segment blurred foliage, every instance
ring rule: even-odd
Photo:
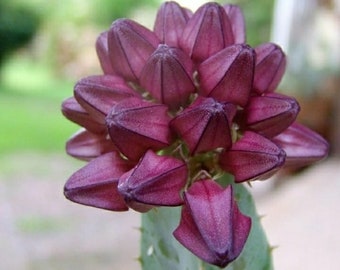
[[[66,120],[60,112],[61,101],[70,95],[73,86],[73,82],[56,79],[48,66],[43,66],[40,62],[35,63],[28,59],[18,55],[6,62],[3,71],[3,79],[0,85],[0,121],[1,125],[0,146],[0,156],[5,155],[12,152],[36,150],[43,151],[64,151],[65,142],[77,128],[74,124]]]
[[[0,2],[0,66],[5,59],[5,56],[19,48],[24,46],[32,39],[38,28],[39,24],[39,18],[37,14],[31,9],[27,7],[19,5],[15,5],[11,2],[2,0]]]
[[[75,125],[64,119],[60,112],[60,100],[47,99],[43,97],[20,94],[7,91],[3,91],[0,95],[0,119],[1,125],[0,148],[0,155],[5,155],[14,151],[27,151],[31,150],[48,151],[64,151],[65,142],[76,129]]]
[[[23,0],[11,0],[12,6],[21,6],[34,9],[40,16],[42,16],[45,22],[52,21],[57,21],[61,24],[75,24],[79,26],[86,24],[91,25],[98,25],[102,27],[104,24],[107,28],[111,24],[113,20],[123,17],[130,17],[133,11],[146,7],[157,8],[159,0],[80,0],[29,0],[31,1]],[[0,0],[1,1],[7,1],[5,0]]]
[[[260,4],[255,1],[245,1],[239,4],[244,7],[247,29],[247,37],[248,41],[251,45],[256,46],[262,43],[270,41],[271,24],[273,18],[274,0],[262,0]]]
[[[99,5],[97,1],[92,1],[94,5],[93,6],[94,10],[93,15],[94,22],[104,25],[109,26],[113,20],[120,18],[127,18],[131,17],[131,12],[139,8],[148,6],[152,7],[157,8],[158,0],[114,0],[116,1],[108,0],[101,0]]]
[[[257,46],[262,43],[268,42],[270,39],[271,25],[273,17],[274,0],[236,0],[232,1],[220,1],[226,3],[231,3],[238,4],[242,8],[244,15],[246,24],[247,42],[252,46]]]
[[[98,72],[99,64],[96,58],[94,46],[95,40],[99,33],[109,28],[113,20],[122,17],[133,17],[133,12],[142,8],[156,9],[158,0],[86,0],[32,0],[28,1],[24,0],[7,0],[11,2],[12,6],[21,6],[34,10],[42,18],[42,23],[30,53],[34,55],[35,61],[39,61],[53,69],[56,75],[62,79],[73,79],[78,78],[86,73]],[[98,66],[94,66],[94,61]]]

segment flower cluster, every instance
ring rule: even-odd
[[[102,33],[97,39],[96,50],[104,74],[86,77],[78,81],[74,88],[74,96],[64,101],[62,105],[62,112],[70,120],[84,128],[69,139],[66,146],[67,154],[90,162],[71,176],[65,186],[64,193],[67,198],[77,203],[115,211],[125,211],[130,208],[140,212],[145,212],[156,206],[182,206],[182,216],[174,235],[177,240],[193,253],[209,263],[224,267],[240,254],[248,237],[251,226],[251,218],[240,212],[233,196],[232,186],[222,187],[217,180],[226,172],[232,174],[236,183],[267,178],[284,166],[302,166],[321,159],[328,153],[328,145],[323,138],[309,129],[295,122],[300,107],[294,98],[274,92],[284,73],[286,61],[285,56],[279,46],[268,42],[253,48],[246,44],[244,18],[239,6],[213,3],[204,4],[194,13],[174,2],[165,2],[158,11],[153,31],[129,19],[119,19],[113,22],[109,30]]]

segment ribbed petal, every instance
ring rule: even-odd
[[[299,112],[300,108],[298,102],[294,98],[286,96],[281,94],[274,93],[270,93],[262,96],[255,96],[251,97],[247,106],[245,110],[246,116],[246,123],[248,128],[260,134],[270,138],[275,136],[279,134],[290,126],[295,120]]]
[[[112,67],[110,58],[108,50],[108,31],[104,31],[106,32],[102,32],[98,37],[96,41],[96,52],[102,69],[104,73],[105,74],[116,75],[116,74]]]
[[[167,113],[167,108],[165,105],[152,103],[135,98],[130,98],[122,101],[114,106],[110,114],[106,117],[106,121],[111,139],[120,151],[128,158],[134,160],[138,160],[144,153],[148,149],[158,150],[169,145],[170,139],[170,134],[169,123],[170,119]]]
[[[246,39],[246,37],[245,22],[243,13],[240,7],[236,5],[230,4],[224,4],[223,7],[227,14],[231,25],[234,38],[234,43],[236,44],[240,44],[245,43]]]
[[[228,47],[216,54],[212,56],[201,64],[198,68],[198,73],[202,95],[212,97],[223,102],[231,102],[244,107],[248,101],[253,82],[255,55],[253,49],[246,45],[237,44]]]
[[[128,208],[123,198],[119,193],[117,189],[118,181],[119,177],[125,172],[131,168],[131,164],[126,161],[121,159],[117,153],[111,152],[98,157],[90,162],[71,176],[66,183],[64,189],[64,195],[70,200],[77,203],[104,209],[115,211],[127,211]]]
[[[83,108],[98,122],[104,124],[106,115],[109,113],[113,105],[122,100],[129,97],[138,96],[138,94],[134,91],[124,82],[122,78],[116,76],[106,75],[99,75],[95,76],[91,76],[84,78],[77,82],[74,88],[74,95],[76,99]]]
[[[188,174],[186,164],[182,161],[172,157],[156,155],[153,151],[149,150],[146,153],[135,167],[128,172],[122,175],[119,180],[118,190],[124,197],[127,203],[135,201],[151,205],[162,206],[177,206],[183,203],[180,193],[185,186]]]
[[[143,26],[131,20],[125,19],[118,19],[112,24],[108,34],[108,46],[111,63],[115,72],[123,77],[127,80],[138,81],[140,73],[146,62],[149,57],[157,47],[159,43],[157,36],[154,33]]]
[[[266,92],[272,92],[276,89],[282,78],[285,71],[286,63],[286,59],[285,55],[282,50],[278,45],[271,43],[265,43],[255,48],[256,56],[256,62],[253,89],[259,94]]]
[[[233,34],[229,19],[223,7],[216,3],[206,3],[195,12],[188,22],[180,39],[180,47],[196,62],[201,62],[228,46],[234,43]]]
[[[226,189],[222,189],[216,182],[208,179],[194,183],[184,195],[185,204],[183,208],[180,224],[174,232],[175,238],[183,245],[197,256],[209,263],[216,265],[220,267],[224,267],[237,258],[244,246],[249,234],[251,226],[251,219],[240,212],[233,196],[232,186],[228,186]]]
[[[106,132],[106,126],[94,120],[85,109],[83,109],[73,96],[63,101],[61,110],[64,116],[71,121],[85,128],[91,132],[94,133],[98,134],[102,134]]]
[[[66,146],[66,152],[70,155],[76,158],[83,160],[90,160],[108,152],[115,151],[116,149],[114,145],[107,135],[103,134],[104,135],[96,134],[92,133],[86,130],[81,130],[75,134],[67,141]]]
[[[215,254],[209,248],[205,242],[197,227],[190,211],[189,207],[185,204],[182,208],[180,224],[176,229],[173,234],[176,239],[186,248],[198,257],[207,262],[214,264],[217,260]]]
[[[327,157],[329,149],[329,145],[325,139],[315,132],[303,125],[297,123],[293,123],[290,127],[283,132],[277,136],[273,138],[273,141],[279,145],[286,153],[287,157],[286,158],[285,166],[298,167],[309,165],[313,163],[323,159]]]
[[[177,108],[181,105],[185,105],[190,94],[196,90],[192,79],[193,73],[193,65],[191,59],[183,52],[179,49],[170,47],[166,45],[159,45],[158,49],[152,54],[145,66],[141,74],[140,81],[141,86],[151,93],[152,96],[162,103],[167,105],[171,108]]]
[[[161,42],[173,47],[179,47],[179,38],[182,36],[184,28],[186,25],[190,17],[187,10],[183,8],[177,3],[172,1],[170,2],[166,2],[161,5],[158,11],[155,22],[154,27],[154,31],[157,36]]]
[[[236,112],[236,107],[230,103],[220,103],[211,98],[207,98],[199,97],[192,105],[187,108],[171,121],[171,126],[187,144],[191,153],[191,154],[199,152],[209,151],[221,147],[228,149],[232,144],[230,127],[232,120]]]
[[[231,149],[222,153],[220,157],[220,164],[223,169],[233,174],[235,178],[235,182],[242,182],[250,180],[264,179],[270,176],[283,166],[286,154],[281,148],[270,140],[260,135],[250,131],[244,133],[243,137],[233,144]]]

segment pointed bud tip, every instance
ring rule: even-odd
[[[230,103],[222,103],[218,102],[212,98],[208,98],[198,97],[191,105],[170,121],[170,126],[178,133],[188,146],[191,154],[209,151],[222,147],[226,149],[230,148],[232,142],[231,137],[231,128],[232,120],[236,112],[236,106]]]
[[[320,135],[307,127],[296,122],[295,122],[280,134],[273,138],[273,141],[279,145],[286,152],[287,156],[285,166],[290,167],[300,167],[307,166],[311,164],[319,161],[327,157],[329,152],[329,143]]]
[[[76,172],[69,178],[64,187],[64,194],[67,199],[80,204],[113,211],[127,211],[128,208],[123,199],[117,190],[118,177],[131,167],[131,164],[121,159],[119,155],[115,152],[110,152],[90,161],[90,162]]]
[[[169,145],[171,140],[171,134],[169,126],[170,118],[167,113],[168,108],[165,105],[153,103],[137,98],[128,98],[116,104],[106,118],[106,123],[110,137],[115,146],[119,149],[121,153],[131,160],[138,160],[148,149],[159,150]]]
[[[276,93],[271,93],[258,96],[254,96],[249,99],[249,103],[245,109],[246,119],[246,123],[248,128],[266,137],[271,138],[279,134],[288,128],[295,120],[300,110],[300,107],[296,99],[291,97]]]
[[[277,45],[273,43],[264,43],[255,48],[256,57],[256,61],[254,79],[253,90],[259,94],[268,93],[272,92],[276,89],[280,82],[282,78],[285,71],[286,65],[286,58],[284,53],[281,48]]]
[[[150,30],[134,21],[127,19],[118,19],[112,23],[111,27],[108,34],[108,47],[111,63],[112,66],[115,72],[125,78],[126,80],[135,82],[138,81],[140,74],[148,58],[157,47],[159,43],[157,36]]]
[[[140,80],[140,85],[144,88],[159,102],[168,105],[170,109],[178,109],[179,106],[184,106],[188,101],[189,96],[195,91],[195,86],[192,78],[194,70],[192,61],[184,52],[177,48],[167,46],[169,45],[161,44],[157,49],[149,58],[141,73]]]
[[[180,46],[195,62],[199,63],[203,61],[219,51],[234,43],[234,38],[229,19],[223,7],[217,3],[210,2],[201,6],[193,15],[189,20],[180,39]]]
[[[235,142],[230,150],[223,152],[220,157],[220,164],[223,169],[231,173],[235,176],[235,182],[242,182],[252,180],[260,179],[262,180],[268,178],[284,165],[286,156],[285,151],[274,142],[263,136],[251,131],[246,131],[241,139]],[[246,166],[247,170],[243,170]]]
[[[135,167],[121,176],[119,180],[118,189],[120,192],[128,202],[136,202],[148,205],[161,206],[177,206],[183,203],[180,193],[186,182],[188,172],[184,162],[175,158],[168,156],[159,156],[149,149]]]
[[[156,35],[157,35],[161,42],[173,47],[179,47],[179,40],[182,34],[186,24],[189,19],[191,14],[186,9],[181,7],[177,2],[172,1],[168,1],[163,3],[158,10],[154,26],[154,31]]]
[[[224,189],[211,179],[206,179],[194,183],[185,193],[185,205],[183,206],[180,224],[173,233],[175,237],[178,241],[202,260],[220,267],[224,267],[237,258],[241,252],[247,240],[251,226],[251,218],[241,213],[233,197],[232,185]]]
[[[254,51],[250,46],[243,44],[235,44],[224,49],[213,55],[198,66],[198,77],[200,82],[201,92],[202,96],[209,96],[221,101],[234,103],[243,107],[247,104],[252,87],[254,71],[255,55]]]

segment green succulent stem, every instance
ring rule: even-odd
[[[142,269],[147,270],[216,270],[221,268],[211,265],[202,261],[185,248],[173,237],[172,233],[179,224],[181,209],[180,207],[162,207],[151,210],[147,213],[142,215],[141,242],[141,255],[140,260]],[[272,248],[268,243],[267,238],[261,224],[260,218],[256,210],[252,196],[248,190],[241,184],[234,184],[231,176],[227,174],[223,174],[217,181],[224,186],[232,183],[234,190],[234,195],[242,212],[252,218],[252,226],[250,234],[244,249],[239,257],[225,268],[227,270],[269,270],[273,269],[271,252]]]

